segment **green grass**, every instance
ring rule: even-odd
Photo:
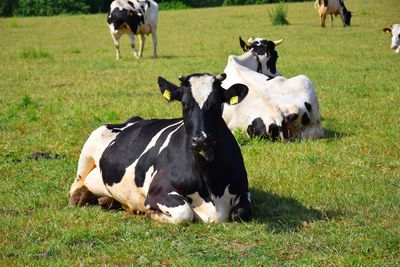
[[[390,39],[381,29],[398,19],[397,1],[347,0],[346,5],[354,14],[351,28],[342,28],[339,16],[334,20],[335,26],[322,29],[313,2],[287,4],[289,27],[271,27],[267,15],[276,6],[267,5],[162,11],[159,16],[159,59],[150,58],[152,48],[151,37],[147,40],[144,58],[139,61],[132,59],[128,37],[122,37],[122,60],[115,62],[115,51],[105,21],[106,14],[50,17],[0,19],[0,59],[0,203],[0,266],[49,265],[63,266],[90,265],[239,266],[400,266],[400,145],[399,122],[400,85],[398,71],[400,57],[389,48]],[[67,206],[67,192],[73,180],[81,147],[92,130],[104,123],[120,122],[133,115],[145,117],[178,117],[181,112],[178,103],[167,104],[160,94],[156,82],[159,75],[176,82],[179,75],[200,72],[218,73],[223,71],[229,54],[241,54],[238,37],[258,36],[286,40],[278,49],[279,55],[278,68],[287,77],[305,73],[313,82],[317,91],[327,138],[312,142],[274,143],[249,139],[238,134],[248,174],[254,205],[254,219],[247,223],[165,225],[123,212],[104,212],[96,208],[72,208]],[[36,151],[48,152],[60,157],[34,160],[31,155]]]

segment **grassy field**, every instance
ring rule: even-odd
[[[352,28],[342,28],[339,16],[335,20],[335,26],[322,29],[312,2],[288,4],[290,26],[271,27],[267,11],[274,7],[269,5],[173,11],[162,11],[159,15],[159,59],[150,58],[152,46],[151,38],[147,39],[144,58],[139,61],[133,59],[127,36],[122,39],[122,60],[115,62],[115,52],[105,20],[105,14],[95,15],[0,19],[0,239],[0,266],[49,265],[72,266],[77,265],[220,266],[400,266],[400,136],[399,132],[400,90],[399,68],[400,58],[389,48],[390,39],[381,29],[396,21],[400,23],[398,2],[394,0],[346,0],[347,7],[353,12]],[[275,143],[239,138],[249,178],[254,206],[254,219],[247,223],[165,225],[123,212],[104,212],[95,207],[68,207],[67,191],[74,178],[80,149],[91,131],[103,123],[120,122],[133,115],[145,117],[178,117],[181,113],[179,104],[167,104],[160,95],[156,81],[159,75],[176,82],[179,75],[200,72],[220,73],[224,69],[228,55],[241,53],[238,37],[260,36],[274,39],[285,38],[285,43],[277,49],[279,53],[278,68],[287,77],[303,73],[312,80],[317,90],[326,138],[312,142]],[[34,160],[37,151],[52,153],[54,158]]]

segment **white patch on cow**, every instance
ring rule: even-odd
[[[190,222],[193,221],[193,210],[186,201],[183,205],[181,205],[174,207],[168,207],[164,205],[157,203],[157,205],[161,211],[162,211],[165,216],[163,217],[168,221],[172,223]],[[176,192],[170,192],[169,195],[176,195],[181,196]]]
[[[151,166],[148,170],[145,175],[145,178],[143,186],[143,191],[147,193],[149,189],[151,183],[154,177],[157,173],[157,171],[154,171],[154,166]]]
[[[208,223],[215,222],[224,222],[228,221],[231,210],[234,205],[234,200],[236,195],[229,193],[229,184],[225,189],[224,194],[220,197],[215,197],[213,194],[211,197],[213,200],[214,204],[211,202],[207,202],[202,198],[200,196],[198,192],[188,195],[192,200],[191,207],[192,205],[194,213],[194,218],[197,220]]]
[[[159,153],[160,155],[163,150],[163,149],[167,147],[170,141],[171,137],[179,128],[183,126],[183,121],[180,121],[176,124],[180,124],[178,123],[182,124],[180,125],[173,131],[169,134],[161,147],[160,148]]]
[[[400,36],[399,38],[400,32],[400,24],[393,24],[392,27],[392,39],[391,48],[394,49],[398,49],[394,52],[399,53],[400,47]]]
[[[99,197],[105,197],[103,196],[111,197],[111,196],[105,186],[102,177],[99,167],[96,167],[88,174],[84,182],[84,185],[88,188],[90,192]]]
[[[191,90],[193,97],[198,104],[201,109],[207,100],[213,88],[213,84],[215,79],[213,76],[209,75],[203,75],[201,76],[195,76],[191,77],[189,81],[191,85]]]

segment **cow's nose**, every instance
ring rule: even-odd
[[[396,49],[398,46],[395,44],[391,44],[391,49]]]
[[[194,136],[192,139],[192,146],[195,147],[199,146],[205,143],[206,139],[206,136],[202,135],[197,135],[199,136]]]

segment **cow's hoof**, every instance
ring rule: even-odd
[[[102,197],[98,199],[98,203],[102,209],[109,210],[115,210],[122,209],[122,205],[117,201],[114,199],[110,197]]]
[[[98,197],[96,196],[91,192],[89,190],[86,186],[82,186],[81,190],[80,191],[80,196],[79,200],[77,204],[79,206],[90,205],[94,205],[98,203]]]
[[[81,189],[83,188],[79,188],[77,189],[70,195],[69,200],[69,205],[72,206],[76,206],[80,200],[81,193]]]

